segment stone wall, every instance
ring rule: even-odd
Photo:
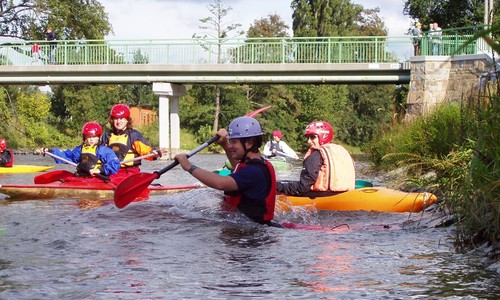
[[[410,120],[419,115],[424,115],[433,109],[437,104],[449,101],[460,101],[478,93],[479,89],[481,73],[487,70],[490,65],[488,56],[481,54],[482,55],[442,56],[415,56],[410,59],[411,65],[411,70],[409,90],[407,101],[407,114],[406,119]]]

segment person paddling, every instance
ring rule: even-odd
[[[255,222],[272,226],[277,226],[272,221],[274,214],[276,181],[274,168],[271,163],[261,157],[259,149],[263,142],[263,133],[259,123],[255,118],[245,116],[234,119],[227,129],[220,129],[217,133],[221,138],[217,141],[223,148],[230,162],[235,167],[233,172],[227,176],[222,176],[207,170],[202,169],[191,163],[186,154],[175,155],[175,160],[179,162],[183,169],[205,185],[225,192],[225,202],[231,207],[236,208],[249,218]]]
[[[77,170],[73,177],[67,177],[63,179],[66,181],[91,181],[102,182],[102,179],[94,177],[97,175],[109,176],[117,173],[120,166],[120,162],[114,152],[109,148],[100,144],[100,138],[103,131],[101,125],[96,122],[86,122],[82,128],[82,144],[71,150],[61,150],[57,148],[41,148],[40,153],[44,155],[49,152],[60,158],[53,157],[56,163],[67,163],[63,160],[71,161],[77,164]]]
[[[316,197],[331,195],[337,193],[355,189],[355,174],[354,161],[346,149],[339,145],[331,143],[334,137],[334,132],[332,127],[327,121],[314,121],[306,127],[304,134],[310,147],[305,156],[299,181],[286,181],[277,183],[277,192],[288,195]]]
[[[117,104],[112,107],[108,119],[112,129],[104,133],[101,138],[102,143],[112,149],[121,162],[127,161],[127,163],[122,164],[117,175],[113,175],[113,181],[118,182],[132,174],[140,173],[141,159],[134,159],[149,154],[157,154],[144,159],[150,160],[154,160],[165,154],[160,150],[155,149],[143,136],[139,131],[133,128],[130,109],[126,104]]]
[[[270,158],[278,156],[278,157],[283,156],[290,157],[295,159],[299,159],[299,158],[294,150],[288,146],[287,142],[282,141],[283,135],[280,130],[275,130],[272,135],[272,140],[267,142],[264,147],[263,153],[266,157]]]
[[[7,149],[7,144],[5,140],[4,139],[0,139],[0,167],[12,167],[13,165],[14,159],[14,155],[12,151],[13,150]]]

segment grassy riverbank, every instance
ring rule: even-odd
[[[489,243],[494,250],[492,256],[498,259],[500,228],[500,207],[498,202],[500,175],[498,166],[500,150],[500,96],[495,85],[493,93],[458,103],[447,104],[437,108],[434,112],[411,123],[400,125],[373,142],[369,149],[372,161],[380,168],[387,170],[403,167],[407,170],[407,182],[426,189],[438,195],[443,208],[450,212],[457,226],[456,246],[460,249],[469,249],[485,242]]]

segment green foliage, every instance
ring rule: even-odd
[[[446,156],[450,151],[463,143],[466,133],[464,124],[468,124],[469,122],[462,113],[460,104],[454,103],[438,106],[435,111],[428,116],[419,118],[413,122],[396,126],[390,131],[378,139],[375,139],[368,147],[372,161],[383,168],[393,168],[410,163],[419,164],[423,158],[441,158]]]
[[[254,21],[254,24],[250,25],[250,26],[247,32],[247,38],[272,37],[287,37],[290,35],[286,32],[289,28],[281,18],[278,14],[271,14],[266,18],[262,18]]]
[[[370,152],[374,162],[385,168],[406,167],[418,177],[409,180],[421,186],[425,186],[438,195],[443,204],[454,216],[458,226],[456,243],[458,248],[467,248],[485,242],[491,243],[495,250],[499,250],[498,237],[500,233],[500,208],[498,202],[500,175],[500,96],[499,81],[497,80],[489,85],[485,94],[459,104],[455,103],[439,107],[431,114],[408,124],[398,126],[371,144]],[[423,172],[435,174],[433,176],[422,176]]]
[[[419,21],[424,25],[436,22],[443,28],[454,28],[479,25],[483,24],[484,20],[484,5],[485,1],[481,0],[469,1],[459,0],[439,1],[417,0],[406,0],[405,3],[404,14],[408,15],[412,18]],[[500,1],[494,1],[494,11],[498,12],[500,8]]]
[[[45,29],[51,26],[60,39],[101,39],[113,30],[103,6],[96,0],[89,0],[85,1],[77,0],[36,0],[34,1],[4,1],[0,15],[0,35],[15,36],[26,39],[39,40],[43,40]]]

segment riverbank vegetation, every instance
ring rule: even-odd
[[[495,61],[494,66],[487,83],[479,94],[453,103],[446,103],[436,108],[432,113],[407,124],[401,124],[383,134],[381,138],[373,141],[369,147],[371,157],[378,167],[387,170],[403,166],[408,172],[408,182],[426,189],[438,195],[441,201],[441,205],[453,218],[457,227],[456,246],[460,249],[469,249],[485,242],[492,246],[492,257],[497,261],[500,257],[500,208],[499,201],[500,171],[499,167],[500,149],[500,82]],[[500,23],[496,23],[490,30],[480,33],[495,51],[500,52],[500,45],[494,41],[500,30]]]

